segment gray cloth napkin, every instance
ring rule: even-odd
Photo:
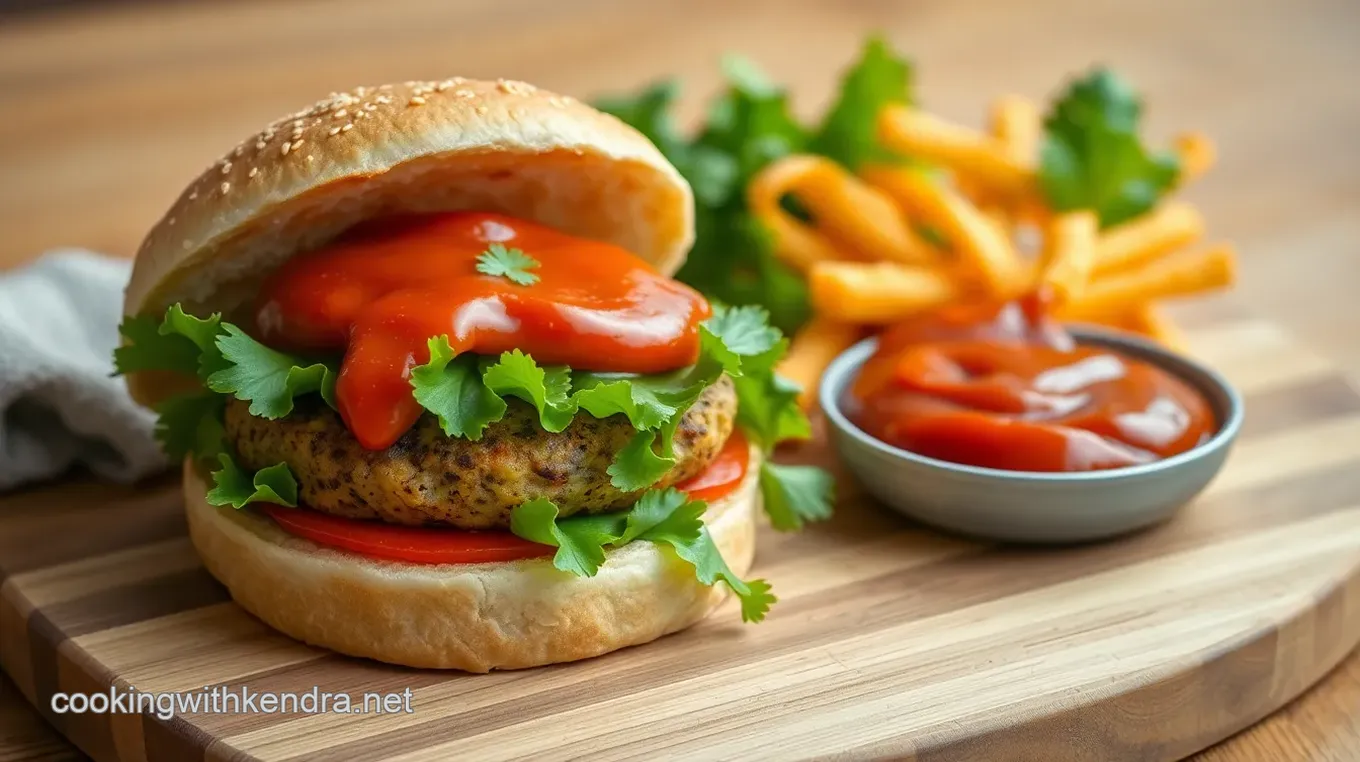
[[[117,325],[121,318],[123,289],[129,277],[130,263],[75,249],[51,251],[27,267],[0,274],[0,491],[54,476],[79,463],[102,477],[127,483],[167,466],[152,434],[155,415],[137,406],[129,397],[122,378],[113,378],[111,352],[118,342]]]

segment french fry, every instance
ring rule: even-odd
[[[878,135],[881,142],[892,150],[946,166],[970,182],[980,185],[982,191],[1010,201],[1016,201],[1036,195],[1036,181],[1032,162],[1020,161],[1010,155],[998,140],[979,132],[903,106],[890,106],[881,111],[878,121]]]
[[[815,316],[798,331],[791,341],[788,351],[778,367],[778,373],[802,386],[798,399],[799,404],[806,410],[814,406],[821,375],[832,360],[859,338],[859,329],[853,325]]]
[[[1183,332],[1158,305],[1147,303],[1134,308],[1126,318],[1130,328],[1155,340],[1169,348],[1183,353],[1188,351],[1188,342]]]
[[[980,282],[988,295],[1007,299],[1027,287],[1029,272],[1017,254],[1010,236],[1006,230],[994,224],[984,213],[962,196],[916,171],[881,167],[865,167],[861,173],[868,182],[882,190],[900,204],[915,219],[939,229],[961,259],[967,273]]]
[[[1141,304],[1165,298],[1193,294],[1229,286],[1235,281],[1235,253],[1230,244],[1220,244],[1204,250],[1180,254],[1155,261],[1144,267],[1096,278],[1087,287],[1079,300],[1060,310],[1061,317],[1073,320],[1096,320],[1107,319]]]
[[[1174,143],[1181,162],[1181,184],[1196,179],[1210,169],[1216,161],[1217,155],[1217,150],[1213,141],[1201,133],[1192,132],[1181,134]]]
[[[1100,235],[1096,245],[1095,273],[1099,276],[1144,265],[1200,238],[1204,232],[1204,219],[1193,206],[1179,202],[1168,202],[1158,207],[1150,213],[1112,228]]]
[[[808,173],[816,171],[816,162],[809,157],[790,157],[769,165],[753,178],[747,189],[747,199],[753,215],[769,229],[775,238],[775,253],[784,263],[801,272],[806,272],[817,262],[843,258],[843,254],[828,240],[815,229],[787,213],[781,205],[782,198],[794,189]]]
[[[887,262],[866,263],[824,261],[814,265],[809,274],[809,288],[812,305],[817,314],[827,319],[854,324],[886,324],[949,303],[960,295],[959,289],[951,279],[938,269],[929,267],[915,267]]]
[[[1099,219],[1091,211],[1077,211],[1055,216],[1050,222],[1046,236],[1047,246],[1039,268],[1039,286],[1050,289],[1057,305],[1066,304],[1077,300],[1085,289],[1093,269]]]
[[[1036,104],[1020,96],[1009,95],[999,98],[993,103],[991,111],[991,134],[1000,142],[1005,153],[1014,160],[1023,164],[1031,164],[1036,161],[1042,134],[1042,117]]]
[[[924,264],[932,258],[928,246],[914,233],[892,200],[876,189],[865,184],[834,161],[819,156],[795,155],[774,162],[755,177],[748,190],[748,201],[755,215],[774,231],[781,258],[798,269],[805,270],[815,261],[830,259],[886,259],[903,263]],[[792,194],[807,207],[816,222],[814,229],[786,212],[780,204],[784,194]]]

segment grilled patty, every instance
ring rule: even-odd
[[[446,437],[434,416],[427,414],[392,447],[378,452],[361,448],[335,412],[318,401],[309,400],[285,418],[272,421],[249,415],[246,403],[230,399],[225,417],[227,436],[243,465],[254,470],[285,461],[297,477],[302,505],[334,515],[412,525],[442,524],[468,529],[507,528],[511,509],[533,498],[551,499],[564,514],[601,512],[630,506],[639,494],[623,492],[611,485],[606,468],[636,432],[622,415],[599,420],[581,412],[562,433],[546,433],[538,423],[536,411],[526,403],[511,398],[505,418],[489,426],[479,441]],[[733,430],[737,404],[731,380],[724,377],[705,391],[683,418],[674,438],[675,466],[655,487],[676,484],[703,471],[714,460]]]

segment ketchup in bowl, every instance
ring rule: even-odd
[[[956,305],[897,325],[882,335],[877,349],[845,393],[840,405],[850,420],[869,435],[898,448],[945,461],[1011,471],[1068,472],[1111,469],[1151,462],[1185,452],[1208,440],[1219,427],[1208,401],[1188,383],[1153,365],[1102,347],[1078,345],[1060,324],[1048,316],[1044,299],[1036,295],[1012,303]]]

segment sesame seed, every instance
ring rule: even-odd
[[[286,156],[290,152],[291,148],[291,143],[286,141],[282,145],[281,150],[281,154]]]
[[[252,167],[248,173],[248,177],[253,178],[258,174],[258,167]]]
[[[409,101],[409,105],[414,106],[424,105],[426,101],[425,98],[419,95],[416,95],[411,97]]]
[[[468,99],[476,97],[476,92],[470,89],[460,89],[454,92],[456,97]]]
[[[167,220],[167,225],[170,226],[174,226],[176,222],[176,218],[174,217],[169,217]]]
[[[191,191],[188,197],[189,200],[194,200],[198,197],[198,193],[197,190],[193,190],[195,191]]]
[[[230,191],[231,185],[229,182],[222,182],[220,188],[222,194],[226,194]]]
[[[244,145],[238,144],[233,151],[233,156],[238,158],[243,155],[244,149]]]
[[[486,115],[490,109],[485,105],[480,105],[475,108],[475,113],[478,115]]]
[[[341,126],[336,126],[331,128],[328,132],[329,136],[333,136],[337,135],[341,132],[342,128]]]
[[[292,144],[292,150],[297,150],[301,146],[304,141],[303,137],[298,139],[294,140]]]
[[[347,132],[353,128],[353,123],[348,123],[341,128],[341,132]]]
[[[332,117],[337,120],[345,117],[348,113],[347,109],[341,107],[338,111],[333,112]]]
[[[313,155],[309,154],[305,156],[305,158],[308,163],[312,162],[314,159]]]
[[[232,162],[228,161],[224,161],[221,166],[221,174],[225,175],[230,173],[232,166]]]

